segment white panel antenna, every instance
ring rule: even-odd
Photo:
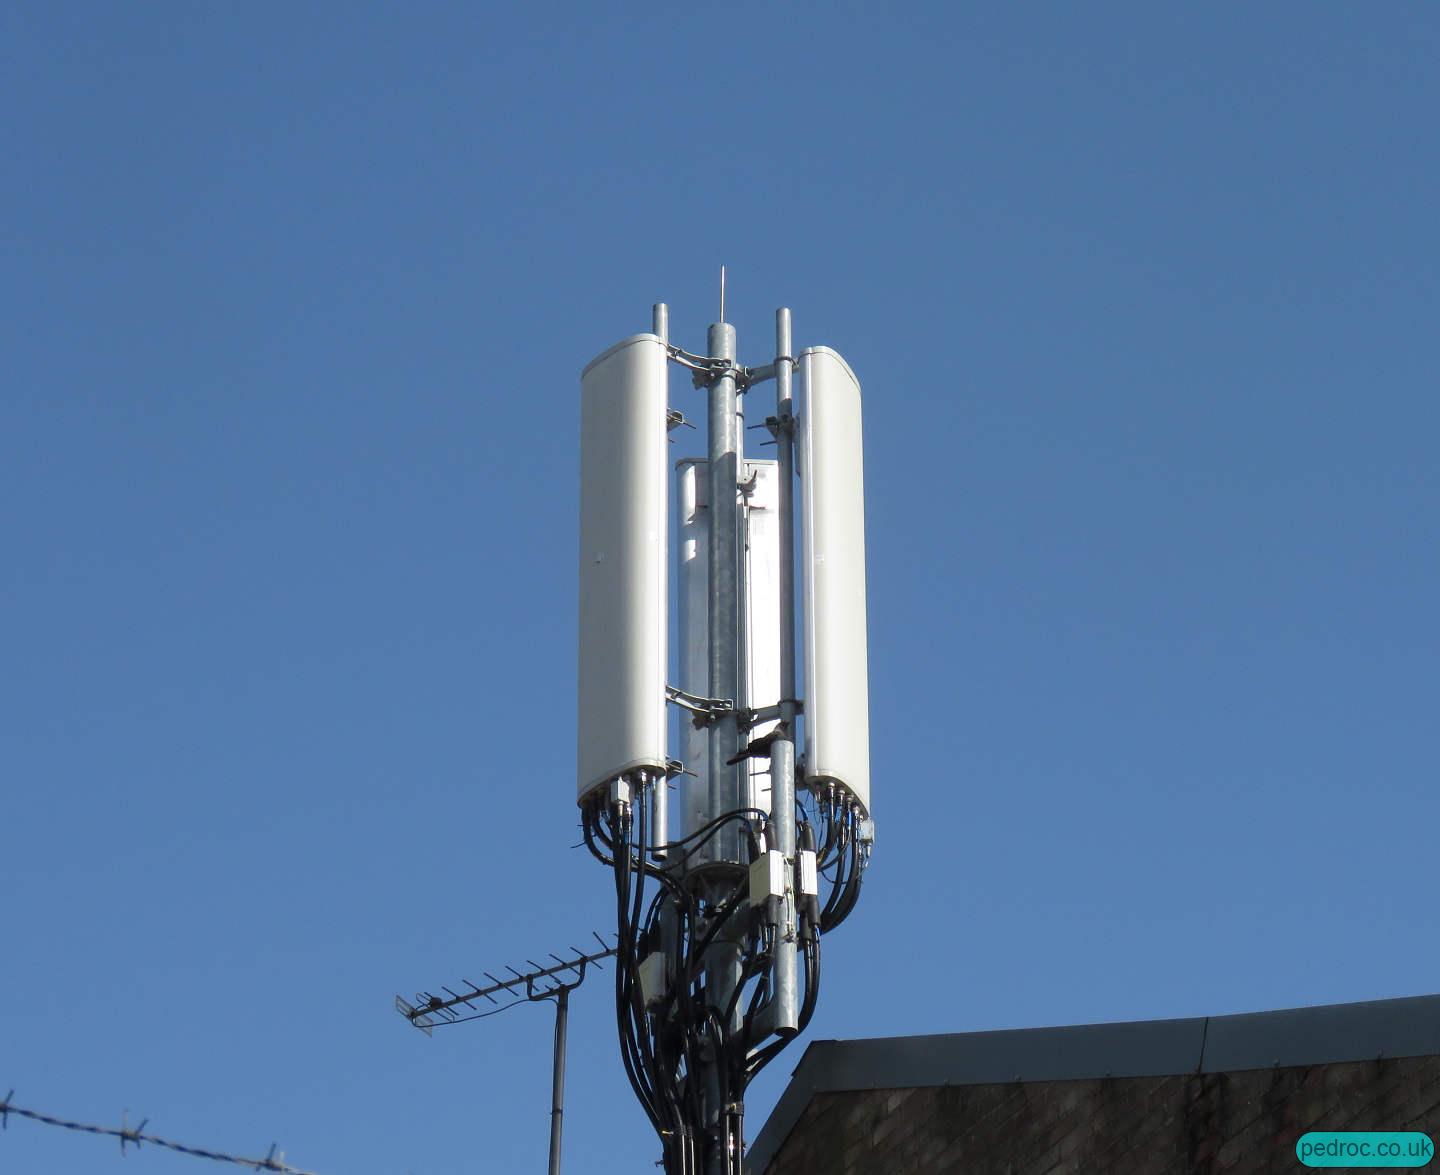
[[[860,384],[844,359],[832,349],[818,346],[800,354],[800,460],[802,497],[806,687],[805,720],[805,782],[811,786],[833,782],[847,789],[869,815],[870,795],[863,463]]]
[[[705,697],[708,687],[708,558],[709,542],[708,465],[704,459],[691,459],[677,463],[676,580],[678,663],[678,687],[694,697]],[[691,711],[679,710],[676,755],[688,773],[681,777],[682,826],[686,832],[702,827],[719,814],[711,808],[709,783],[708,728],[697,724]]]
[[[760,739],[775,731],[781,694],[779,469],[776,460],[746,461],[737,503],[743,511],[742,535],[744,562],[741,616],[741,708],[775,711],[774,717],[752,721],[746,740]],[[694,696],[704,696],[708,683],[708,549],[709,543],[708,464],[704,459],[686,458],[676,464],[676,591],[679,688]],[[688,769],[681,786],[683,804],[682,827],[689,833],[721,814],[709,788],[708,729],[681,712],[676,757]],[[755,756],[743,762],[742,807],[771,811],[771,768],[768,756]]]
[[[743,577],[742,642],[744,705],[752,711],[774,711],[775,718],[754,720],[747,735],[751,741],[772,735],[778,723],[778,708],[781,696],[780,631],[780,547],[778,501],[778,469],[776,461],[747,461],[745,475],[743,547],[745,566]],[[745,806],[771,812],[771,762],[769,756],[757,756],[746,760]]]
[[[646,769],[663,776],[666,766],[667,469],[667,356],[664,342],[654,334],[633,336],[606,350],[586,367],[581,378],[581,435],[577,788],[580,798],[626,773]]]

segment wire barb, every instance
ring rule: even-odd
[[[149,1120],[145,1118],[134,1130],[128,1127],[125,1114],[119,1128],[76,1122],[15,1105],[12,1100],[15,1092],[12,1087],[0,1104],[0,1128],[8,1129],[8,1115],[13,1114],[43,1124],[67,1130],[117,1138],[124,1157],[126,1143],[132,1144],[139,1150],[143,1141],[182,1154],[259,1170],[278,1172],[282,1175],[315,1175],[285,1164],[282,1153],[277,1159],[277,1147],[274,1143],[264,1159],[235,1155],[181,1143],[144,1132]]]

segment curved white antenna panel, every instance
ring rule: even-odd
[[[690,457],[677,463],[677,520],[676,575],[678,660],[678,687],[701,698],[709,695],[708,638],[708,557],[710,518],[708,503],[708,461]],[[709,789],[708,729],[696,726],[687,712],[680,712],[677,755],[692,775],[679,777],[682,806],[681,830],[687,834],[710,822],[718,813],[711,809]]]
[[[805,775],[807,784],[834,782],[846,788],[870,815],[870,781],[862,424],[860,384],[844,359],[828,347],[803,350],[799,357],[800,391],[800,464],[803,519],[805,670]]]
[[[741,477],[746,484],[742,549],[745,569],[741,620],[742,706],[774,709],[780,701],[780,568],[778,466],[774,460],[746,460]],[[679,687],[701,698],[708,695],[708,552],[710,527],[708,461],[701,458],[685,458],[676,463],[676,584]],[[712,809],[709,785],[708,732],[682,713],[677,754],[689,773],[680,784],[683,805],[682,830],[690,834],[724,813]],[[742,806],[771,811],[771,777],[769,756],[757,756],[745,761]],[[743,741],[761,738],[775,730],[776,718],[753,723]]]
[[[741,654],[744,704],[751,708],[776,708],[781,700],[780,634],[782,620],[780,611],[779,470],[774,460],[746,460],[743,478],[751,487],[745,499],[742,557],[744,562]],[[749,807],[772,812],[771,759],[766,755],[746,760],[744,802]],[[746,736],[748,742],[763,738],[775,731],[777,718],[753,723]]]
[[[666,738],[667,360],[664,342],[653,334],[631,336],[605,351],[585,368],[581,379],[581,436],[577,786],[579,799],[624,773],[648,767],[663,773],[667,765]]]

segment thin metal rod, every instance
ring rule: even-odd
[[[793,476],[794,472],[792,372],[793,368],[791,313],[787,307],[776,311],[776,354],[775,367],[777,418],[780,434],[777,438],[777,455],[780,478],[779,491],[781,567],[780,576],[780,662],[782,715],[793,722],[796,690],[796,657],[794,599],[794,559],[795,525],[793,507]],[[793,748],[793,725],[790,740]],[[782,713],[788,707],[790,713]]]
[[[556,1022],[555,1026],[552,1095],[552,1108],[549,1159],[549,1175],[559,1175],[561,1168],[561,1153],[563,1122],[566,1051],[567,1043],[569,988],[563,987],[558,990],[556,997]]]
[[[652,812],[651,827],[653,831],[652,844],[661,845],[669,841],[669,817],[668,813],[669,795],[668,780],[661,778],[656,782],[652,792]],[[663,302],[652,305],[652,330],[667,346],[669,341],[669,323],[668,306]],[[666,855],[663,849],[653,853],[654,859],[663,860]]]
[[[773,1029],[781,1034],[799,1029],[799,1006],[795,880],[796,854],[795,802],[796,666],[795,630],[793,466],[792,330],[789,308],[776,310],[775,357],[779,536],[779,603],[781,724],[771,750],[771,818],[778,848],[788,862],[791,884],[783,906],[782,921],[775,952],[775,989]]]
[[[739,447],[736,380],[729,371],[711,383],[709,394],[709,446],[708,459],[710,528],[709,541],[709,696],[734,700],[739,704],[738,608],[739,594],[739,511],[737,503]],[[741,808],[740,767],[725,762],[737,753],[739,736],[736,711],[720,714],[711,727],[709,746],[710,811],[717,816]],[[722,321],[709,327],[708,345],[711,356],[734,362],[737,353],[734,327]],[[740,828],[731,826],[711,839],[710,860],[740,863]]]

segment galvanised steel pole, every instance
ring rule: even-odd
[[[707,346],[709,356],[727,361],[727,369],[710,384],[708,456],[710,530],[709,563],[709,693],[712,698],[733,700],[732,710],[716,715],[710,728],[709,749],[710,812],[719,816],[742,807],[741,771],[745,764],[727,765],[739,748],[738,712],[742,704],[739,669],[740,517],[738,502],[740,438],[734,365],[737,353],[735,329],[723,320],[724,287],[722,270],[721,322],[710,325]],[[719,1097],[721,1056],[718,1049],[707,1065],[702,1085],[709,1139],[703,1166],[710,1175],[726,1175],[729,1164],[726,1108]],[[711,947],[706,979],[707,999],[715,1006],[726,1007],[741,975],[740,946],[722,934]],[[731,870],[743,869],[740,830],[732,822],[711,839],[710,868],[729,866]],[[714,897],[726,887],[721,881]]]
[[[771,818],[778,849],[786,859],[791,892],[786,895],[782,911],[782,923],[775,951],[775,982],[773,1030],[780,1033],[797,1031],[799,1020],[796,901],[795,746],[797,709],[794,593],[793,428],[791,313],[787,307],[776,310],[775,355],[779,536],[780,690],[781,733],[771,746]]]
[[[709,696],[733,701],[736,709],[716,716],[711,728],[709,744],[710,812],[717,816],[741,808],[740,769],[725,762],[739,751],[738,709],[741,704],[739,685],[739,512],[737,506],[739,447],[736,382],[733,367],[736,355],[735,327],[723,321],[709,326],[708,355],[728,361],[730,368],[710,384],[708,409],[709,425],[708,456],[710,531],[709,540]],[[741,863],[739,828],[728,827],[712,838],[711,861]]]
[[[549,1157],[549,1175],[560,1175],[561,1165],[561,1142],[562,1136],[568,1013],[569,987],[561,986],[556,995],[556,1023],[555,1027],[552,1093],[552,1115]]]
[[[667,844],[669,837],[668,797],[669,780],[663,776],[655,781],[652,790],[652,807],[651,838],[652,844],[657,846]],[[669,338],[668,307],[665,303],[655,303],[652,308],[652,332],[668,345]],[[664,859],[664,850],[654,854],[657,859]]]

